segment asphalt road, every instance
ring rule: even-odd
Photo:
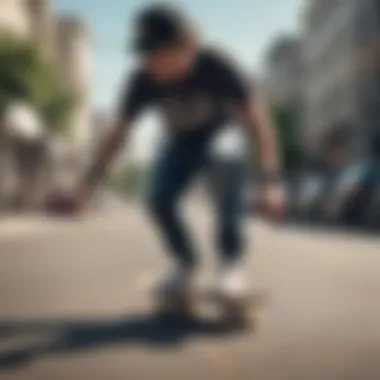
[[[66,221],[33,219],[0,225],[0,380],[158,379],[298,380],[379,380],[380,373],[380,238],[272,227],[259,222],[252,223],[246,232],[251,236],[250,257],[247,267],[253,284],[268,295],[268,303],[262,310],[260,325],[251,331],[241,331],[219,328],[204,321],[158,321],[149,312],[151,305],[148,288],[167,263],[154,233],[141,209],[130,206],[82,220]],[[212,215],[201,206],[191,206],[189,212],[191,225],[203,250],[204,264],[200,278],[208,278],[215,256],[209,238],[212,234]]]

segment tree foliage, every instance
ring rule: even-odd
[[[302,154],[300,138],[300,131],[297,112],[289,106],[281,104],[275,104],[271,106],[271,116],[276,128],[277,137],[279,144],[280,156],[285,172],[290,173],[299,169],[302,164],[303,154]]]
[[[52,131],[60,131],[65,130],[69,123],[71,112],[76,102],[76,97],[74,93],[65,86],[55,66],[45,58],[40,47],[33,42],[28,40],[21,39],[10,34],[2,34],[0,37],[0,116],[9,104],[15,101],[24,101],[35,107],[40,114],[48,129]]]

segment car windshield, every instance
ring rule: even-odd
[[[322,184],[320,179],[315,177],[316,178],[310,178],[305,181],[302,192],[301,196],[304,201],[311,199],[317,195],[320,189]]]
[[[366,166],[362,164],[357,164],[359,165],[355,165],[351,166],[343,172],[338,186],[338,191],[344,191],[353,187],[359,183],[364,176],[366,172],[367,167]]]

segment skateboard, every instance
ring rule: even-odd
[[[237,299],[230,299],[221,295],[214,290],[206,289],[199,289],[184,297],[174,297],[160,298],[156,299],[156,315],[162,318],[177,316],[178,317],[207,320],[208,322],[246,328],[253,327],[258,323],[259,311],[266,301],[266,297],[262,292],[256,291],[252,291]]]

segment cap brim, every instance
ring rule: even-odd
[[[135,41],[132,46],[132,50],[136,53],[141,54],[146,54],[155,52],[161,50],[165,49],[176,44],[179,41],[175,41],[171,40],[169,41],[165,40],[161,40],[163,41]]]

